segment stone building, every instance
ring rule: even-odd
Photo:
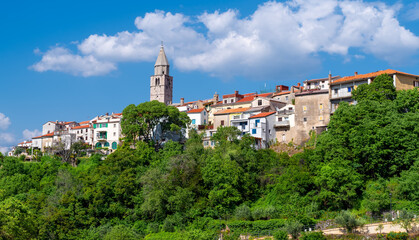
[[[169,75],[169,70],[170,66],[167,59],[163,46],[161,46],[160,51],[155,64],[154,69],[154,75],[150,77],[150,101],[157,100],[168,105],[172,104],[173,92],[173,77]]]

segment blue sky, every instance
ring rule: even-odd
[[[1,83],[0,106],[0,151],[5,151],[11,146],[39,133],[43,123],[50,120],[83,121],[108,112],[121,112],[126,105],[133,103],[137,104],[149,100],[149,78],[153,73],[153,66],[159,50],[160,41],[164,41],[167,56],[171,65],[171,74],[174,78],[174,103],[184,96],[186,101],[210,98],[216,91],[222,95],[238,90],[245,93],[270,89],[279,84],[291,85],[306,79],[325,77],[331,70],[333,75],[349,76],[355,72],[364,73],[390,68],[419,75],[419,4],[414,1],[374,1],[302,0],[269,2],[246,0],[222,1],[163,1],[6,1],[0,9],[0,24],[2,32],[0,40],[0,69]]]

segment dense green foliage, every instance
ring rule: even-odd
[[[24,162],[17,158],[0,156],[0,238],[9,239],[212,239],[228,226],[231,232],[225,236],[232,239],[240,233],[269,234],[281,239],[280,228],[298,237],[303,225],[313,225],[320,219],[335,218],[338,211],[354,208],[358,214],[379,214],[390,209],[390,200],[393,210],[419,211],[419,94],[419,90],[396,91],[387,83],[388,79],[384,76],[375,79],[374,84],[353,91],[359,104],[353,105],[342,103],[333,116],[327,131],[316,137],[314,146],[290,157],[287,153],[277,153],[269,149],[254,150],[252,137],[244,135],[241,140],[236,140],[237,130],[227,127],[214,134],[215,148],[203,148],[201,136],[194,131],[189,132],[190,137],[185,144],[169,141],[160,148],[147,134],[153,123],[137,118],[153,113],[154,103],[147,107],[130,105],[124,111],[126,142],[113,153],[102,160],[102,156],[79,157],[77,167],[72,166],[58,158],[45,156],[37,162]],[[180,119],[176,127],[171,123],[163,128],[175,131],[187,121]],[[170,108],[164,119],[181,116]],[[315,234],[305,234],[304,239],[315,239]],[[145,121],[135,127],[136,121]]]

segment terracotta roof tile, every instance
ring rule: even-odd
[[[259,114],[249,117],[249,119],[254,118],[260,118],[268,116],[277,113],[274,111],[272,112],[263,112]]]
[[[89,121],[83,121],[78,124],[82,125],[89,124],[91,122]]]
[[[73,129],[81,129],[88,128],[91,126],[89,125],[79,125],[81,126],[77,126],[70,128]]]
[[[287,92],[283,92],[275,93],[274,96],[276,96],[288,94],[292,93],[289,91],[285,91]]]
[[[244,112],[252,108],[238,108],[234,109],[227,109],[219,111],[213,114],[216,115],[226,114],[237,113]]]
[[[241,103],[253,101],[256,96],[257,95],[251,95],[253,96],[249,96],[242,99],[236,102],[237,103]]]
[[[359,74],[352,76],[348,76],[344,77],[332,82],[331,85],[333,85],[337,83],[340,83],[350,81],[365,79],[373,78],[383,74],[390,74],[388,75],[397,74],[412,76],[417,77],[419,76],[402,72],[390,69],[386,69],[388,70],[383,70],[369,73],[363,74]]]
[[[199,109],[193,109],[187,112],[188,113],[200,113],[205,110],[205,108],[201,108]]]
[[[258,97],[267,97],[273,95],[272,91],[271,93],[269,93],[257,94]]]

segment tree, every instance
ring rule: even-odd
[[[408,232],[410,232],[415,224],[414,219],[415,215],[411,212],[405,210],[401,210],[399,216],[394,222],[395,224],[399,225]]]
[[[180,133],[182,128],[185,128],[189,124],[190,120],[186,113],[181,112],[175,107],[166,105],[156,100],[142,103],[136,106],[132,104],[126,107],[123,111],[123,117],[121,121],[122,132],[125,136],[126,141],[134,143],[139,140],[142,140],[148,142],[153,141],[156,147],[158,147],[160,143],[165,137],[169,131],[173,132]]]
[[[354,215],[349,211],[341,211],[341,212],[335,219],[336,223],[342,227],[345,228],[348,233],[352,233],[355,229],[363,225],[363,223],[361,220],[357,219],[355,215]]]
[[[381,75],[376,77],[371,84],[362,84],[356,89],[352,92],[352,96],[354,100],[359,101],[370,100],[377,101],[394,100],[396,97],[396,90],[393,84],[393,80],[390,76],[386,74]]]
[[[37,232],[37,227],[35,219],[35,216],[27,206],[16,198],[12,197],[7,199],[0,203],[0,239],[29,239],[36,238]]]
[[[231,126],[223,127],[225,126],[221,126],[217,128],[217,132],[212,135],[211,140],[216,142],[219,145],[224,145],[228,143],[232,143],[232,142],[236,143],[238,142],[238,138],[241,134],[241,132],[237,127]]]

